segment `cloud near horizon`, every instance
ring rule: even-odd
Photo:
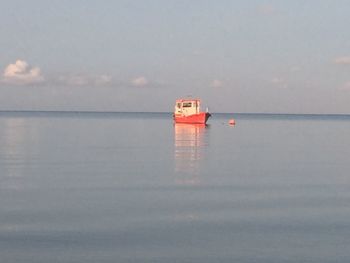
[[[53,77],[44,78],[39,67],[35,66],[36,67],[31,66],[26,60],[17,59],[15,63],[12,63],[6,66],[0,79],[0,84],[3,83],[9,85],[29,85],[33,84],[48,85],[53,85],[84,86],[104,86],[111,85],[113,81],[111,76],[106,74],[96,75],[85,75],[81,74],[71,75],[65,75]]]
[[[112,82],[112,77],[108,75],[104,74],[102,75],[93,76],[87,75],[77,75],[63,76],[59,77],[58,81],[57,81],[59,85],[79,86],[101,86],[110,85]]]
[[[216,79],[212,81],[210,85],[212,88],[222,88],[223,86],[223,82],[217,79]]]
[[[18,59],[14,64],[10,64],[6,67],[2,76],[1,82],[8,83],[6,84],[22,85],[38,83],[40,83],[44,81],[44,77],[42,76],[41,71],[39,67],[31,67],[26,61]]]
[[[334,59],[334,63],[340,65],[350,65],[350,56],[341,56],[343,57],[339,57]]]
[[[133,78],[135,79],[131,80],[131,84],[136,87],[142,87],[147,86],[149,82],[144,76],[139,76],[141,77]]]

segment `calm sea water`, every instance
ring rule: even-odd
[[[350,116],[257,115],[236,115],[214,114],[207,127],[195,125],[174,125],[170,114],[124,113],[8,113],[0,113],[0,262],[143,262],[270,262],[350,262],[349,240],[350,234]],[[236,117],[236,126],[228,126],[228,119]]]

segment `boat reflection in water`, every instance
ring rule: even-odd
[[[200,167],[203,160],[203,156],[205,148],[207,144],[207,131],[210,126],[203,124],[186,124],[174,123],[175,145],[175,161],[176,183],[183,185],[196,185],[200,184]]]

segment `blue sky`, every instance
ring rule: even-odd
[[[207,1],[178,1],[156,0],[134,1],[45,0],[29,1],[13,0],[2,2],[0,12],[0,110],[87,110],[110,111],[172,111],[175,98],[188,96],[199,97],[215,112],[327,113],[350,114],[350,36],[348,26],[350,22],[350,1],[313,0],[307,1],[231,1],[227,0]]]

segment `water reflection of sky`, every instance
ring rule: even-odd
[[[1,175],[1,187],[4,188],[19,189],[21,184],[20,183],[20,179],[24,172],[24,165],[17,162],[21,162],[21,160],[26,159],[22,156],[26,154],[24,141],[26,137],[25,120],[21,118],[8,118],[4,119],[0,119],[2,128],[0,132],[0,152],[2,168]]]
[[[174,155],[175,159],[175,163],[176,183],[183,185],[196,185],[200,184],[200,166],[203,159],[204,149],[207,144],[206,134],[209,127],[204,125],[198,124],[174,124],[174,135],[175,139],[174,142],[175,150]]]

